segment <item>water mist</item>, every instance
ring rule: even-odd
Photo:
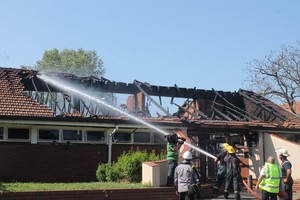
[[[72,93],[81,97],[83,97],[106,107],[121,114],[126,116],[131,119],[140,123],[146,126],[155,131],[164,135],[168,135],[171,134],[161,129],[156,127],[151,124],[140,119],[117,108],[98,98],[94,97],[91,95],[89,95],[87,91],[81,91],[81,90],[69,85],[68,83],[56,78],[44,75],[44,74],[37,75],[39,78],[53,86]],[[215,156],[197,147],[190,143],[186,142],[184,144],[199,152],[204,154],[214,159],[216,158]]]

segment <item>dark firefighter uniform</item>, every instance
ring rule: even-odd
[[[215,183],[213,187],[213,192],[212,196],[217,198],[219,190],[221,186],[224,181],[226,173],[226,163],[224,161],[225,156],[226,158],[227,153],[227,149],[226,149],[229,145],[228,143],[224,143],[223,146],[222,150],[217,156],[215,160],[215,162],[217,165],[217,172],[216,179]]]
[[[225,178],[224,198],[227,199],[228,199],[229,193],[229,189],[231,184],[233,184],[234,191],[236,200],[240,200],[241,199],[240,194],[240,190],[239,185],[241,174],[240,176],[241,171],[240,164],[240,159],[235,155],[235,151],[233,147],[232,146],[228,146],[227,149],[227,155],[224,159],[225,162],[227,166],[227,170]]]

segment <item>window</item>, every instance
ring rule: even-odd
[[[131,133],[125,133],[119,132],[121,133],[115,133],[114,136],[114,142],[131,142]]]
[[[250,133],[245,135],[249,148],[250,147],[257,147],[258,145],[258,133],[256,132],[248,132]]]
[[[82,131],[80,130],[81,131],[75,130],[63,130],[63,140],[76,141],[82,141]]]
[[[103,131],[102,132],[100,131],[86,131],[87,141],[90,141],[101,142],[105,141],[105,135]]]
[[[156,133],[154,133],[154,143],[158,143],[156,144],[163,143],[167,143],[167,141],[164,134]]]
[[[4,140],[3,139],[4,132],[3,127],[0,127],[0,140]]]
[[[40,140],[58,140],[59,138],[59,132],[58,130],[42,129],[40,129],[38,134]]]
[[[15,128],[9,128],[8,131],[8,139],[27,139],[28,141],[29,137],[29,129]]]
[[[135,132],[134,135],[134,142],[141,143],[150,143],[150,133],[146,132]]]

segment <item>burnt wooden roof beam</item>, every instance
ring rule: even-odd
[[[216,108],[212,106],[211,108],[218,114],[220,115],[225,119],[229,121],[233,121],[233,119],[228,116]]]
[[[168,117],[171,117],[172,116],[171,113],[170,113],[159,104],[149,95],[145,92],[145,90],[141,87],[141,83],[137,81],[134,82],[134,83],[136,86],[140,91],[141,92],[149,99],[162,111],[166,114],[167,114]]]
[[[272,114],[280,119],[280,120],[285,121],[286,119],[286,118],[279,114],[274,110],[269,108],[261,103],[257,101],[245,94],[241,92],[238,93],[256,105],[262,108],[266,111],[270,113],[271,114]]]
[[[191,108],[198,113],[201,117],[205,119],[209,119],[209,117],[198,109],[188,103],[186,103],[187,106]],[[194,101],[195,103],[197,102],[195,101]]]

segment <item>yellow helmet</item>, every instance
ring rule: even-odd
[[[235,153],[235,149],[231,146],[229,146],[225,149],[227,149],[228,153],[233,154],[231,153]]]
[[[231,146],[227,143],[224,143],[223,145],[223,149],[224,147],[225,149],[229,146]]]

